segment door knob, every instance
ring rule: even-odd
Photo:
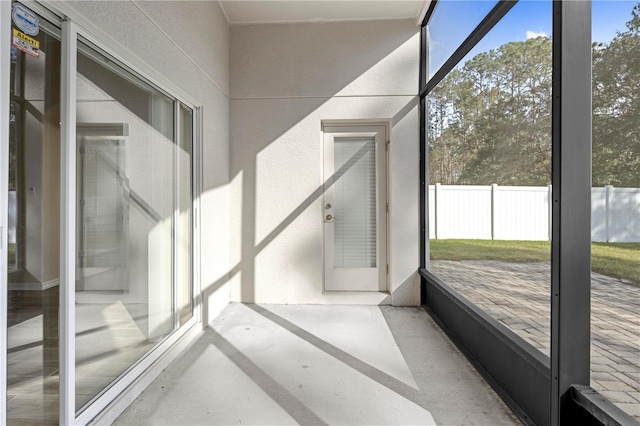
[[[326,215],[326,220],[329,221],[333,220],[335,217],[334,218],[331,214],[327,214],[329,215]]]

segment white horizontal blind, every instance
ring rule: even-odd
[[[110,268],[122,266],[123,234],[123,224],[125,219],[123,211],[123,190],[119,173],[119,164],[122,151],[118,140],[103,140],[83,143],[80,152],[80,161],[82,166],[78,178],[82,187],[80,194],[82,229],[82,240],[78,243],[83,255],[81,265],[85,268],[89,267]]]
[[[364,268],[376,267],[376,173],[375,138],[334,138],[334,165],[336,173],[334,186],[335,238],[335,255],[334,264],[336,268]]]

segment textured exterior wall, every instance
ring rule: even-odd
[[[271,303],[392,303],[398,305],[418,305],[419,291],[417,278],[419,239],[418,227],[419,127],[417,100],[419,36],[414,20],[360,22],[254,25],[231,27],[231,145],[232,301]],[[322,176],[322,120],[386,120],[392,123],[389,168],[389,201],[390,205],[389,254],[391,296],[372,294],[323,293]]]
[[[203,297],[203,323],[208,324],[229,302],[229,135],[229,28],[218,2],[187,1],[145,2],[119,1],[113,2],[73,1],[61,3],[53,2],[54,6],[64,10],[70,17],[109,44],[117,46],[118,52],[124,52],[123,58],[127,63],[141,64],[152,69],[203,107],[203,191],[201,209],[202,225],[200,230],[202,243],[201,270]]]

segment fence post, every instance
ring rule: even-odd
[[[605,188],[605,240],[608,244],[610,241],[610,221],[611,213],[610,208],[611,198],[613,191],[613,185],[606,185]]]
[[[491,239],[495,241],[495,221],[496,201],[496,197],[497,187],[498,185],[494,183],[495,184],[491,184]]]
[[[434,238],[437,239],[439,238],[438,219],[438,214],[439,202],[438,202],[441,184],[439,183],[435,183],[434,188]]]
[[[553,209],[552,186],[550,183],[548,186],[548,240],[551,241],[552,239],[552,224],[553,226],[552,220],[553,222],[552,215]]]

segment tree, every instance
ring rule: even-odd
[[[433,182],[454,184],[546,185],[550,180],[550,158],[551,42],[549,38],[541,37],[521,42],[511,42],[491,51],[480,53],[449,74],[430,95],[430,128],[431,178]]]
[[[640,187],[640,2],[633,7],[631,20],[626,23],[626,30],[617,34],[609,44],[597,43],[593,45],[593,141],[592,180],[594,186],[610,185],[628,187]]]
[[[538,37],[519,42],[510,42],[490,51],[479,53],[447,75],[428,96],[428,136],[430,159],[430,181],[451,184],[548,185],[551,180],[551,99],[552,77],[552,40],[547,37]],[[640,2],[632,8],[630,21],[626,23],[626,30],[618,33],[611,42],[593,44],[593,186],[606,185],[640,187]]]

